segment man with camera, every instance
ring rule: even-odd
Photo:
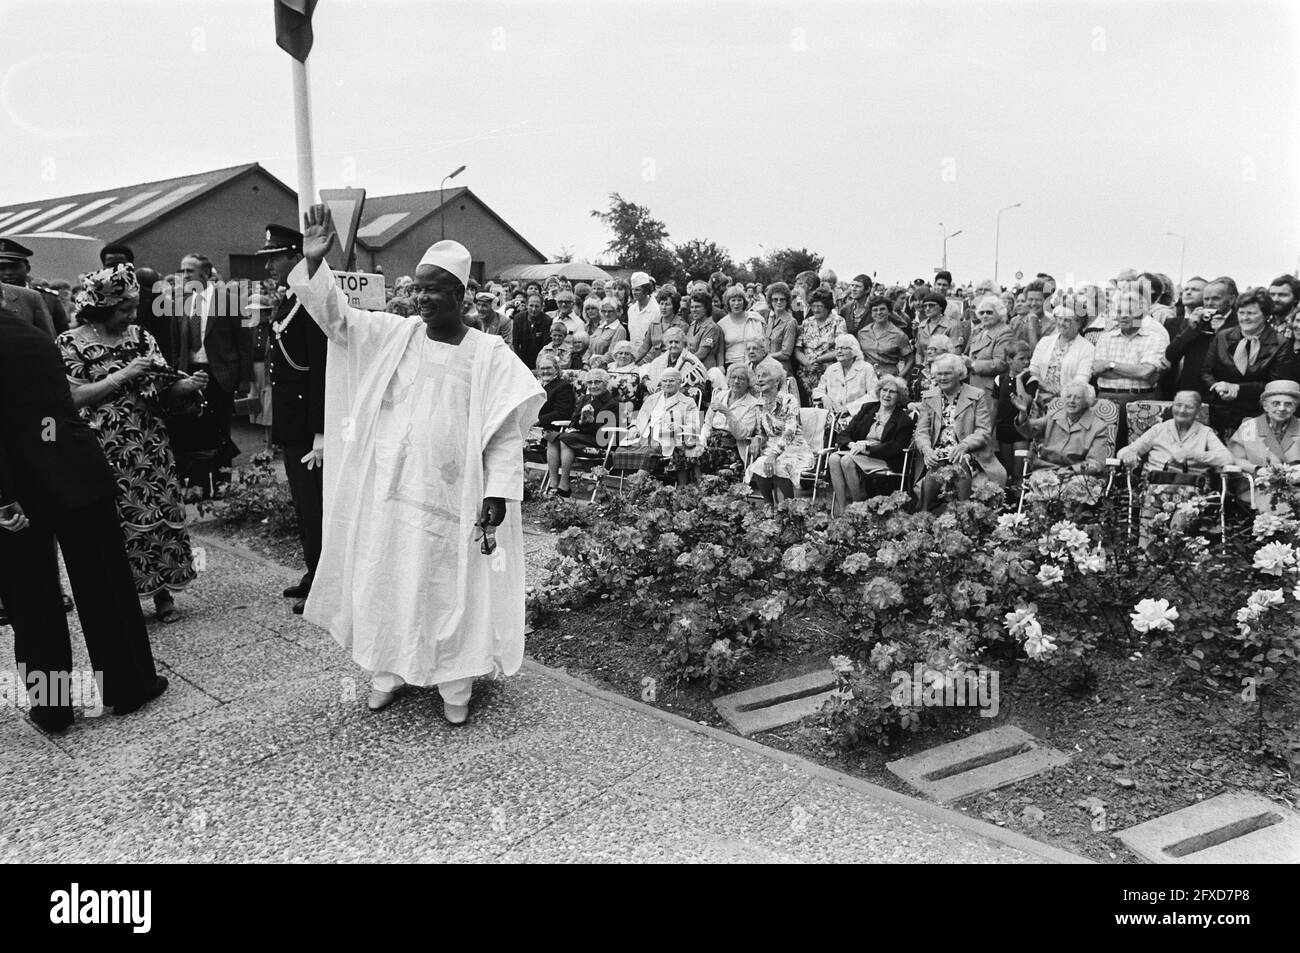
[[[1181,329],[1175,328],[1164,354],[1165,373],[1161,382],[1162,393],[1169,399],[1181,391],[1195,391],[1205,400],[1209,395],[1201,375],[1202,365],[1216,333],[1222,329],[1236,325],[1235,302],[1237,295],[1235,284],[1230,278],[1220,278],[1209,284],[1197,276],[1188,280],[1183,289],[1184,316],[1180,319]]]

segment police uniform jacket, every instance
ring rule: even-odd
[[[324,432],[324,409],[327,338],[305,309],[299,307],[287,325],[283,323],[297,305],[296,299],[288,296],[277,308],[273,316],[267,360],[268,373],[272,388],[272,441],[282,446],[309,447],[315,434]]]

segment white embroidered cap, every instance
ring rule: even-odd
[[[471,269],[471,257],[469,251],[461,244],[452,240],[442,240],[429,247],[418,265],[433,265],[443,269],[457,278],[467,288]]]

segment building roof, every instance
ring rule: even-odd
[[[612,276],[608,271],[586,262],[577,262],[516,265],[508,266],[502,269],[498,276],[502,280],[541,281],[551,277],[563,277],[573,281],[609,280]]]
[[[547,256],[530,243],[467,187],[454,187],[444,191],[436,190],[387,196],[367,196],[357,236],[358,244],[370,251],[379,251],[423,221],[460,198],[467,195],[502,227],[544,261]]]
[[[123,241],[224,185],[258,170],[291,195],[297,194],[254,162],[232,167],[152,182],[52,199],[0,207],[0,235],[19,239],[52,237],[87,238],[105,242]]]

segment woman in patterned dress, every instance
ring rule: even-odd
[[[795,353],[798,380],[805,399],[810,403],[812,395],[828,365],[836,360],[834,339],[846,332],[844,321],[834,311],[834,299],[830,292],[818,289],[810,297],[810,312],[801,325]]]
[[[207,381],[206,374],[179,375],[168,367],[153,336],[133,322],[140,292],[132,264],[123,264],[81,277],[83,289],[78,296],[80,327],[58,336],[75,404],[97,434],[106,456],[117,475],[120,494],[117,505],[138,594],[153,597],[158,619],[171,623],[180,617],[172,593],[184,589],[195,576],[189,536],[186,530],[183,496],[162,414],[162,402],[197,398]]]
[[[784,371],[776,360],[769,357],[762,361],[756,371],[758,394],[762,402],[751,447],[752,462],[746,470],[746,479],[759,490],[765,501],[773,505],[778,502],[777,493],[783,499],[795,498],[794,488],[804,472],[813,467],[815,455],[802,433],[799,400],[783,389]]]
[[[742,362],[731,366],[727,373],[728,390],[715,390],[710,405],[704,416],[700,439],[705,448],[700,461],[701,469],[706,472],[716,472],[735,469],[745,456],[749,441],[758,425],[758,415],[762,403],[755,391],[752,372],[747,364]]]

